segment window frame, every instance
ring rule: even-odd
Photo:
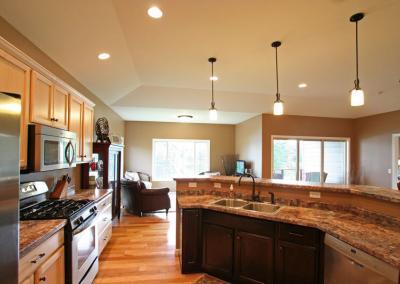
[[[299,182],[300,174],[300,140],[313,141],[320,141],[321,143],[320,180],[322,184],[323,179],[324,165],[324,142],[333,141],[331,142],[339,141],[346,142],[346,146],[345,153],[346,157],[345,172],[346,177],[345,178],[345,184],[349,184],[350,180],[350,163],[351,151],[350,147],[351,143],[351,137],[331,137],[309,136],[304,136],[282,135],[271,135],[271,169],[270,176],[272,180],[274,168],[274,139],[281,140],[296,140],[297,144],[296,180],[296,182]]]
[[[168,142],[184,142],[201,143],[205,143],[207,144],[208,154],[208,161],[207,166],[208,170],[206,171],[209,171],[211,167],[211,143],[210,139],[187,139],[181,138],[181,139],[159,138],[153,138],[152,141],[152,180],[155,181],[164,182],[173,181],[174,177],[171,177],[171,179],[158,179],[158,178],[155,174],[155,154],[154,156],[155,150],[155,143],[160,142],[167,142],[167,154],[168,152]],[[196,149],[194,146],[194,161],[196,161]]]

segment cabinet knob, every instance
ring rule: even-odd
[[[46,277],[45,276],[40,278],[39,277],[39,281],[41,281],[45,282],[46,281]]]
[[[240,240],[240,236],[237,236],[236,239],[239,240]]]

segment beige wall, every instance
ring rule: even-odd
[[[262,170],[264,178],[271,178],[271,135],[305,136],[332,137],[347,137],[352,138],[353,134],[353,123],[351,119],[329,118],[318,117],[298,116],[288,115],[280,116],[276,116],[269,114],[262,114],[262,130],[263,148],[262,152],[263,158]]]
[[[234,154],[235,129],[235,125],[199,124],[173,123],[153,122],[138,122],[125,122],[125,169],[146,172],[152,174],[152,138],[171,139],[209,139],[211,143],[211,170],[224,173],[220,158],[221,155],[230,154]]]
[[[392,169],[392,134],[400,133],[400,110],[398,111],[392,112],[361,118],[354,120],[355,138],[356,147],[354,152],[354,156],[356,167],[354,174],[356,183],[363,184],[374,185],[388,188],[392,187],[392,174],[388,174],[388,169]]]
[[[252,168],[255,176],[261,177],[262,173],[262,114],[252,118],[239,124],[235,125],[235,151],[239,158],[244,160],[249,163],[248,167]]]
[[[51,72],[74,88],[96,104],[94,116],[96,121],[98,117],[104,116],[108,119],[110,127],[110,132],[124,136],[124,121],[95,95],[53,60],[19,32],[1,17],[0,18],[0,36],[4,38],[9,42],[36,61]]]

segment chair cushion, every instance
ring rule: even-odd
[[[140,179],[139,174],[137,172],[127,171],[125,173],[125,179],[131,180],[134,181],[139,181]]]
[[[142,182],[144,185],[146,189],[151,189],[152,187],[152,182],[146,181],[142,181]]]

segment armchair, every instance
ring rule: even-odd
[[[124,208],[129,212],[142,217],[142,213],[148,212],[152,212],[160,210],[165,209],[167,214],[171,206],[170,201],[169,194],[169,188],[150,189],[146,188],[145,184],[140,181],[135,181],[123,179],[121,180],[122,194],[122,199]]]

